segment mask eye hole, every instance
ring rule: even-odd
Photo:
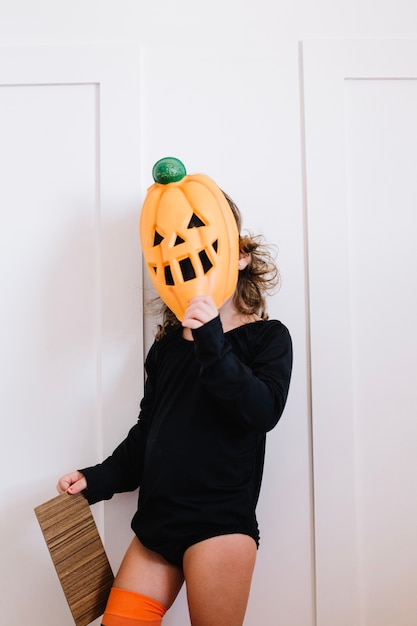
[[[200,216],[199,218],[194,212],[187,227],[188,229],[191,228],[197,228],[207,225],[201,220]]]
[[[159,232],[155,230],[154,237],[153,247],[157,246],[158,245],[163,241],[164,237],[158,233]]]

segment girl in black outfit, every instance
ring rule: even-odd
[[[252,236],[239,236],[239,277],[234,295],[217,310],[211,296],[197,296],[190,301],[181,324],[165,306],[162,323],[145,362],[147,378],[138,421],[131,429],[126,438],[103,463],[65,475],[58,481],[58,491],[75,494],[83,490],[90,504],[112,497],[114,493],[139,489],[138,509],[132,521],[135,536],[116,576],[103,621],[104,626],[159,626],[185,580],[192,626],[241,626],[244,618],[259,539],[259,534],[255,511],[262,479],[266,433],[276,425],[285,406],[292,368],[292,348],[288,329],[278,321],[267,319],[264,295],[278,284],[279,275],[272,258],[260,239]],[[226,196],[234,214],[240,231],[240,214],[233,202]]]

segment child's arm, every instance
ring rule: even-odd
[[[246,347],[250,357],[243,363],[233,351],[227,338],[224,334],[219,316],[205,324],[193,330],[196,354],[201,366],[200,379],[202,384],[219,405],[226,419],[234,420],[243,425],[258,432],[267,432],[276,425],[285,407],[290,381],[292,365],[292,348],[290,335],[285,326],[276,320],[259,326],[259,331],[249,332],[252,325],[248,324],[247,343]],[[258,323],[253,321],[254,329]]]

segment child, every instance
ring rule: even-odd
[[[239,275],[234,295],[217,310],[210,295],[191,299],[181,324],[166,306],[156,339],[146,358],[147,378],[138,421],[131,429],[126,438],[103,463],[65,475],[58,481],[58,491],[74,494],[84,490],[90,504],[112,497],[114,493],[134,490],[140,486],[138,509],[131,522],[135,536],[123,560],[113,586],[102,622],[104,626],[160,626],[164,614],[174,601],[185,580],[191,626],[242,626],[244,618],[259,539],[255,510],[260,490],[264,461],[266,433],[277,424],[285,405],[291,376],[292,348],[288,329],[278,321],[267,319],[264,295],[278,283],[278,271],[267,249],[257,237],[239,235]],[[225,193],[240,232],[241,220],[237,207]]]

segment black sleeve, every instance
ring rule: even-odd
[[[226,419],[238,420],[247,427],[258,432],[267,432],[276,425],[284,409],[288,393],[292,368],[292,344],[289,332],[283,324],[277,321],[272,321],[254,329],[248,329],[247,339],[250,344],[249,349],[252,354],[249,364],[243,363],[236,355],[223,331],[219,317],[193,331],[196,353],[201,366],[200,373],[200,380],[209,393],[220,402]]]
[[[140,484],[142,474],[148,428],[151,417],[154,394],[154,369],[151,349],[145,363],[147,374],[144,394],[140,407],[140,414],[137,422],[130,430],[125,440],[120,443],[109,457],[99,464],[79,470],[85,477],[87,481],[87,488],[85,495],[90,504],[111,498],[114,494],[135,490]]]

